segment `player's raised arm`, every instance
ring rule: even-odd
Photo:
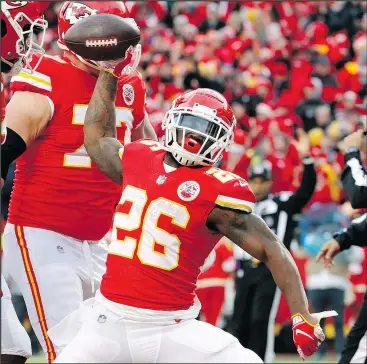
[[[89,156],[98,166],[106,176],[118,184],[122,184],[122,167],[120,155],[123,150],[123,146],[116,138],[116,127],[115,104],[115,99],[117,87],[117,78],[109,72],[101,71],[99,76],[90,102],[86,114],[84,124],[84,144]]]
[[[318,347],[325,338],[324,334],[319,324],[321,318],[337,315],[336,311],[324,312],[311,315],[308,309],[308,304],[306,296],[297,267],[291,255],[284,245],[279,239],[268,227],[262,219],[254,214],[234,210],[217,206],[213,210],[208,217],[207,223],[209,227],[216,229],[254,257],[262,261],[269,268],[276,283],[285,296],[292,315],[292,319],[293,339],[298,351],[299,355],[304,359],[316,352]]]
[[[286,297],[292,315],[298,313],[303,315],[305,319],[312,323],[318,322],[309,313],[307,299],[298,270],[291,255],[280,240],[268,227],[262,219],[254,214],[250,214],[220,207],[216,207],[209,216],[209,224],[214,223],[216,227],[220,232],[253,256],[263,262],[270,269],[276,283]]]

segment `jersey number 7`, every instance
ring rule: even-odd
[[[190,215],[186,207],[180,204],[161,197],[151,201],[143,214],[145,207],[148,202],[148,197],[146,191],[129,185],[127,185],[122,194],[119,205],[124,205],[128,200],[131,204],[129,213],[116,212],[114,220],[114,225],[112,237],[112,242],[109,247],[109,253],[131,259],[136,255],[142,264],[147,265],[169,271],[174,269],[178,266],[180,249],[181,242],[177,236],[169,233],[158,226],[158,220],[162,214],[170,218],[172,224],[185,230],[190,219]],[[127,233],[130,232],[136,237],[125,236],[123,240],[118,240],[118,230],[123,230]],[[160,251],[156,251],[157,245],[160,245]]]
[[[63,166],[67,167],[82,168],[91,168],[92,164],[91,160],[83,144],[77,149],[71,153],[64,154],[64,159]],[[123,144],[126,145],[131,141],[131,133],[133,118],[132,112],[130,109],[122,107],[116,107],[116,127],[124,127],[125,129]],[[83,126],[86,113],[88,106],[87,104],[77,104],[73,106],[73,115],[72,124],[74,125]]]

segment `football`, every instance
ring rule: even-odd
[[[105,61],[119,59],[125,57],[126,50],[131,46],[136,46],[140,40],[140,30],[134,21],[130,18],[122,18],[116,15],[108,14],[95,14],[82,19],[74,24],[64,35],[64,42],[71,51],[84,58],[96,61]]]

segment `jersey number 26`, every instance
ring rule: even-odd
[[[131,259],[136,255],[142,264],[170,271],[178,267],[181,242],[177,236],[169,233],[158,226],[158,220],[162,214],[170,218],[172,224],[185,230],[190,219],[189,213],[186,207],[178,203],[160,197],[150,202],[144,214],[143,213],[145,207],[148,202],[148,197],[145,190],[128,185],[123,192],[119,204],[122,205],[128,201],[131,203],[130,211],[127,214],[119,212],[115,213],[112,241],[109,248],[109,253]],[[126,232],[133,232],[139,229],[138,238],[126,236],[123,240],[117,240],[117,234],[118,230],[123,230]],[[160,251],[156,251],[157,245],[160,245]]]

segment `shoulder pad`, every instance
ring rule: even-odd
[[[215,203],[220,206],[237,210],[244,211],[250,213],[253,211],[254,205],[256,201],[255,197],[249,185],[246,180],[233,173],[224,171],[220,169],[215,168],[211,168],[204,173],[209,176],[210,176],[218,181],[217,185],[217,189],[218,193]]]

